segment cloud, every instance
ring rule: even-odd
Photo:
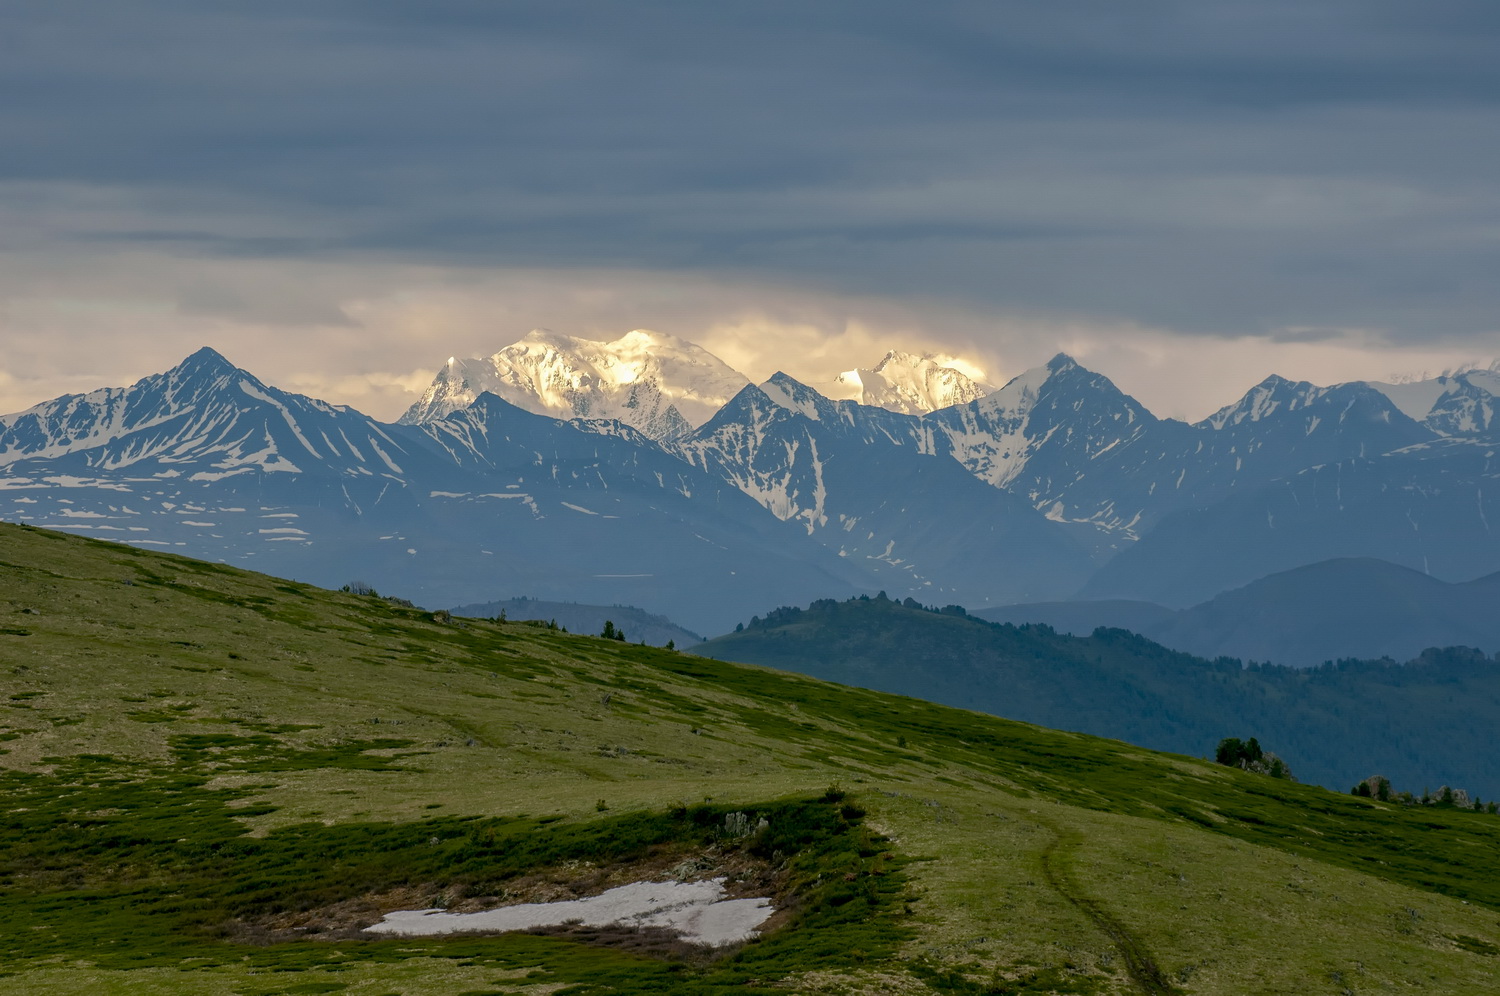
[[[416,399],[447,356],[487,356],[538,326],[605,340],[643,326],[697,341],[758,382],[780,369],[813,386],[825,386],[840,370],[875,364],[889,348],[960,356],[998,385],[1062,349],[1108,376],[1159,414],[1197,418],[1208,414],[1272,372],[1322,383],[1446,368],[1489,356],[1464,339],[1401,344],[1364,329],[1327,329],[1292,337],[1189,337],[1166,328],[1083,319],[1061,320],[896,295],[832,293],[795,284],[625,270],[460,268],[296,260],[181,259],[167,254],[137,252],[92,258],[67,255],[16,270],[0,267],[0,313],[8,344],[0,368],[0,411],[15,411],[58,395],[125,383],[165,369],[204,344],[271,383],[393,420]],[[295,301],[295,309],[269,311],[231,306],[240,300]],[[213,287],[218,307],[185,310],[182,300]]]
[[[1305,357],[1291,346],[1435,357],[1500,353],[1500,184],[1491,165],[1500,157],[1500,14],[1490,2],[1366,0],[1084,0],[1069,4],[865,2],[617,5],[559,0],[292,3],[82,2],[59,7],[11,5],[0,12],[0,266],[12,399],[47,368],[68,384],[81,363],[113,376],[157,368],[182,346],[257,338],[256,358],[289,375],[325,371],[330,387],[389,410],[405,377],[454,352],[485,352],[534,325],[611,335],[636,325],[708,337],[752,372],[794,354],[808,368],[873,362],[882,346],[922,344],[975,357],[995,379],[1071,340],[1144,371],[1157,341],[1209,357]],[[393,378],[358,391],[333,376],[337,356],[356,374]]]

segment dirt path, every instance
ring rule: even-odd
[[[1181,992],[1169,983],[1165,974],[1153,959],[1149,950],[1124,924],[1079,890],[1070,875],[1068,851],[1077,847],[1081,840],[1079,834],[1061,830],[1045,822],[1041,822],[1053,835],[1053,839],[1041,852],[1042,871],[1049,886],[1084,915],[1111,940],[1123,958],[1127,973],[1139,989],[1148,996],[1176,996]]]

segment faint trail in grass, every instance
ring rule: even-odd
[[[1081,840],[1078,834],[1060,830],[1046,821],[1038,820],[1054,837],[1041,851],[1041,866],[1047,884],[1068,902],[1083,913],[1115,946],[1123,959],[1127,973],[1139,989],[1148,996],[1176,996],[1180,991],[1169,983],[1165,974],[1153,959],[1148,947],[1121,922],[1095,901],[1081,893],[1069,875],[1067,849],[1075,848]]]

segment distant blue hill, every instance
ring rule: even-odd
[[[1339,558],[1278,572],[1178,612],[1150,602],[1110,600],[1020,604],[977,611],[976,616],[995,622],[1048,624],[1062,633],[1086,635],[1101,626],[1131,630],[1171,648],[1203,657],[1228,656],[1295,666],[1307,666],[1344,658],[1409,660],[1428,647],[1469,646],[1491,653],[1500,650],[1500,573],[1461,583],[1448,583],[1407,567],[1371,558]]]

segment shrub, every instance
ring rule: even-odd
[[[1249,772],[1266,775],[1273,778],[1296,781],[1288,765],[1276,754],[1264,750],[1255,737],[1243,742],[1236,738],[1225,738],[1219,742],[1215,757],[1216,762],[1222,765],[1240,768]]]

